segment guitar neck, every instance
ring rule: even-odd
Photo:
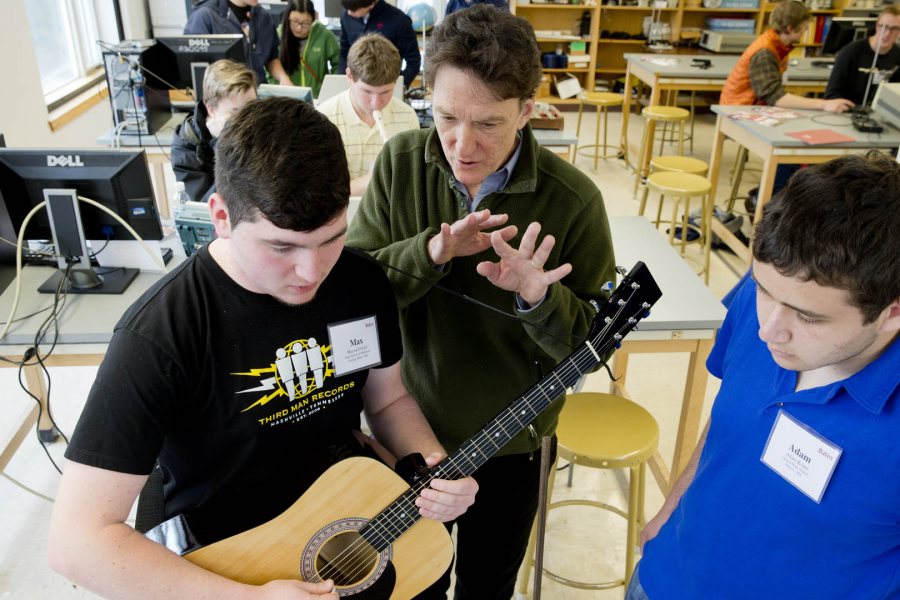
[[[525,428],[555,400],[559,398],[582,377],[602,361],[602,357],[612,350],[645,314],[661,293],[643,263],[638,263],[604,308],[606,312],[595,318],[595,324],[586,341],[542,379],[514,401],[483,428],[427,474],[414,482],[413,486],[368,523],[359,533],[377,550],[382,551],[421,518],[415,502],[421,490],[428,486],[432,479],[460,479],[471,475]],[[641,284],[633,282],[636,277],[641,277]]]

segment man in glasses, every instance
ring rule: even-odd
[[[900,3],[886,6],[878,18],[874,34],[870,37],[852,42],[846,46],[837,54],[834,66],[825,93],[825,99],[846,98],[858,105],[871,102],[877,85],[883,81],[900,82],[900,48],[896,45],[900,34]],[[871,74],[871,85],[868,97],[864,94]],[[870,73],[874,60],[875,70]]]

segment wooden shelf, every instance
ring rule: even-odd
[[[610,74],[623,74],[627,71],[624,67],[622,68],[597,68],[596,71],[597,73]]]
[[[597,43],[604,44],[623,44],[644,45],[647,40],[643,39],[620,39],[600,38]]]
[[[547,73],[587,73],[590,69],[587,67],[572,67],[570,68],[542,68],[542,72]]]
[[[759,9],[753,8],[723,8],[709,9],[700,7],[696,8],[683,8],[683,12],[694,12],[713,13],[717,14],[724,13],[757,13]]]
[[[651,7],[623,6],[612,6],[604,5],[600,8],[604,11],[641,11],[648,12],[655,10],[658,12],[674,12],[678,10],[677,8],[671,8],[667,7],[654,9]]]
[[[517,11],[523,9],[547,9],[570,10],[578,10],[582,11],[587,10],[593,10],[596,6],[589,6],[585,4],[565,4],[545,3],[547,4],[534,3],[522,4],[518,3],[514,6]]]
[[[567,43],[582,41],[586,43],[590,43],[592,41],[588,38],[567,39],[556,37],[537,37],[536,40],[539,43],[562,43],[569,44]]]

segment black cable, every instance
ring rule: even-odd
[[[93,259],[94,258],[99,255],[102,251],[104,251],[110,242],[112,236],[108,236],[105,243],[104,244],[100,249],[95,252],[90,254],[89,257]]]
[[[38,441],[54,468],[62,475],[62,472],[50,453],[45,442],[41,439],[39,429],[41,418],[43,414],[43,408],[39,398],[33,394],[22,380],[22,374],[24,370],[25,362],[30,359],[30,357],[25,359],[18,369],[18,381],[20,386],[25,392],[29,396],[35,401],[38,407],[38,417],[35,426],[35,431]],[[27,351],[25,356],[28,356]]]
[[[43,361],[50,356],[55,349],[59,334],[58,319],[68,294],[67,285],[73,264],[69,262],[57,286],[54,296],[53,311],[41,325],[35,333],[34,344],[25,354],[19,368],[19,383],[23,390],[38,403],[39,409],[38,421],[35,428],[38,440],[54,467],[61,472],[48,450],[45,443],[40,437],[40,420],[43,413],[43,409],[38,398],[28,390],[21,380],[21,374],[26,366],[32,366],[36,363],[40,366],[47,381],[46,400],[48,417],[54,430],[68,443],[68,437],[64,434],[52,415],[51,404],[52,380],[48,370]],[[50,349],[42,356],[40,352],[40,346],[52,323],[54,330],[54,338]],[[36,362],[29,362],[33,357]]]
[[[427,284],[437,289],[456,297],[498,314],[506,318],[534,328],[570,349],[574,349],[581,344],[582,340],[578,339],[574,345],[567,341],[562,339],[544,327],[527,322],[522,318],[499,309],[476,299],[404,270],[379,259],[364,251],[356,248],[345,246],[345,249],[356,255],[373,260],[382,266],[388,268],[411,278]],[[569,337],[574,340],[574,335]]]

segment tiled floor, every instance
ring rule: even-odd
[[[63,600],[96,597],[62,579],[48,568],[45,557],[48,521],[59,477],[33,436],[28,437],[0,480],[0,600],[18,598]],[[569,578],[601,580],[617,577],[624,565],[624,520],[597,510],[576,508],[558,511],[550,516],[544,566]],[[671,456],[680,407],[681,389],[687,362],[686,355],[636,355],[630,360],[629,391],[654,414],[661,427],[661,455]],[[71,432],[96,370],[70,367],[51,370],[53,415],[64,432]],[[600,162],[599,173],[593,173],[591,159],[579,157],[576,164],[593,178],[603,193],[609,215],[635,215],[639,202],[632,197],[633,175],[620,160],[612,159]],[[553,498],[584,495],[625,507],[625,474],[576,468],[573,488],[566,489],[564,473],[557,480]],[[0,369],[0,435],[32,401],[19,388],[15,369]],[[713,256],[709,288],[719,298],[735,284],[743,269],[731,254]],[[544,579],[543,598],[558,600],[579,599],[621,599],[622,589],[601,592],[569,589]],[[693,155],[708,160],[714,118],[708,114],[697,117]],[[662,504],[662,494],[651,478],[647,486],[646,510],[649,519]],[[585,389],[604,391],[608,382],[604,372],[590,376]],[[621,115],[610,114],[610,139],[617,139]],[[632,147],[636,149],[641,130],[639,117],[630,129]],[[707,412],[719,383],[711,379],[705,408]],[[48,449],[60,464],[64,444],[56,443]],[[592,138],[593,116],[587,114],[582,131]],[[9,476],[48,498],[39,497],[14,485]],[[743,190],[754,184],[758,173],[745,173]],[[567,125],[574,129],[576,113],[566,113]],[[727,182],[723,181],[718,196],[726,196]],[[729,155],[724,166],[727,173]]]

